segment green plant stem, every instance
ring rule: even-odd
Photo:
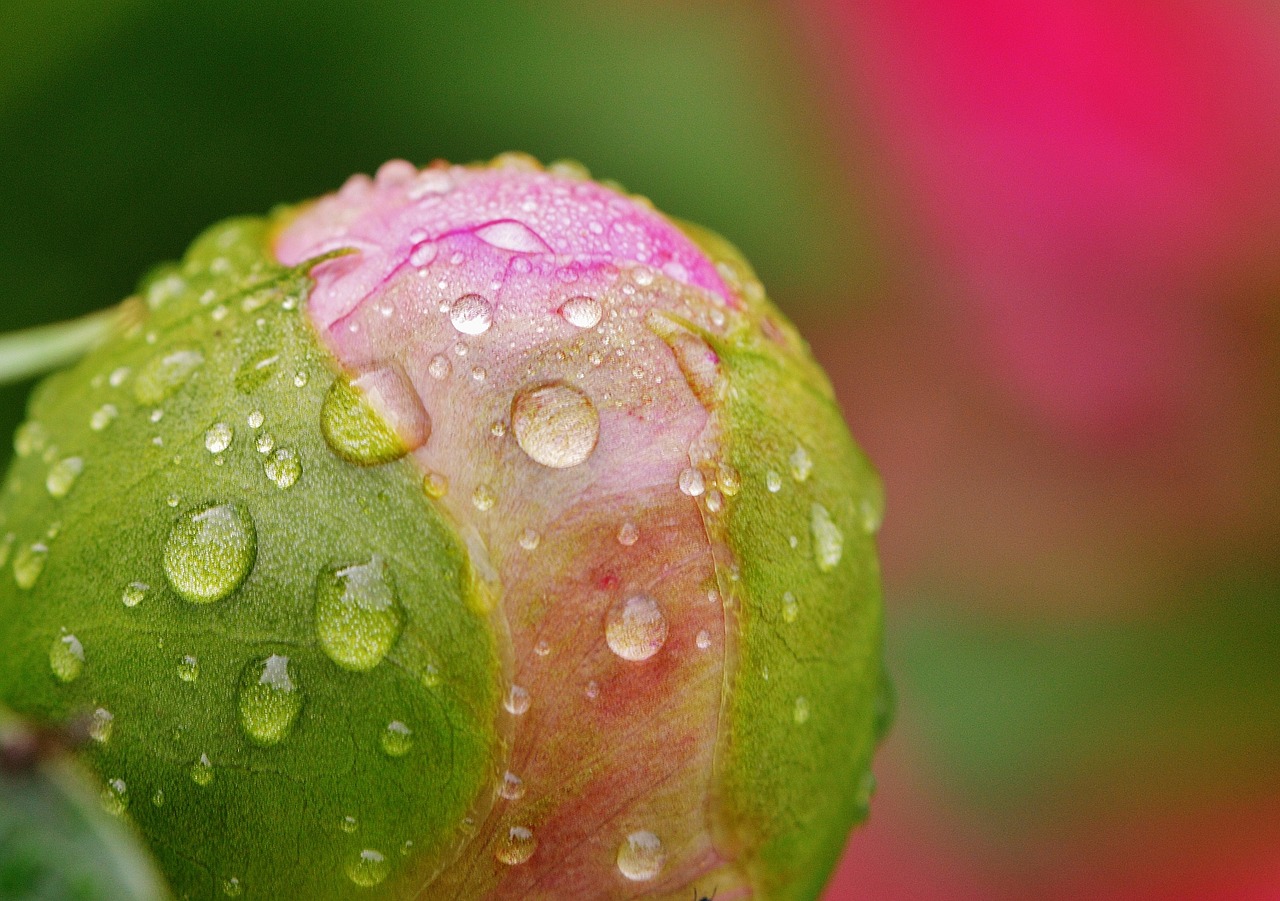
[[[8,384],[25,380],[76,361],[103,339],[121,318],[122,311],[118,306],[75,319],[0,335],[0,384]]]

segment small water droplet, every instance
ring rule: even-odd
[[[520,534],[518,538],[518,542],[523,549],[527,551],[532,551],[536,550],[540,543],[540,536],[538,532],[532,529],[525,529]]]
[[[706,493],[705,503],[707,511],[711,513],[716,513],[720,512],[723,506],[723,496],[718,489],[714,489]]]
[[[771,470],[766,473],[766,484],[767,488],[770,493],[776,493],[780,491],[782,486],[782,477],[776,472]]]
[[[48,471],[45,484],[50,495],[55,498],[63,498],[70,492],[84,468],[84,460],[79,457],[68,457],[54,464]]]
[[[358,821],[356,817],[351,815],[345,815],[339,822],[339,827],[345,834],[354,834],[358,829]]]
[[[588,700],[596,700],[599,695],[599,688],[598,683],[594,680],[590,680],[583,691]]]
[[[795,699],[793,713],[793,720],[798,725],[803,725],[810,719],[810,704],[806,697],[801,696]]]
[[[424,241],[414,246],[409,255],[409,261],[411,265],[421,268],[430,265],[435,259],[438,253],[438,245],[431,241]]]
[[[555,382],[522,388],[514,397],[511,409],[511,423],[518,445],[535,462],[551,468],[569,468],[585,462],[593,452],[599,439],[599,416],[591,400],[580,390],[567,384]]]
[[[633,522],[625,522],[619,529],[617,536],[618,542],[624,546],[632,546],[638,541],[639,533],[638,527]]]
[[[697,633],[695,641],[698,648],[704,650],[708,649],[711,644],[711,638],[710,633],[706,630],[702,630]]]
[[[503,799],[512,801],[519,800],[524,797],[525,791],[525,787],[522,779],[509,771],[504,774],[502,782],[499,787],[499,794]]]
[[[115,369],[108,375],[108,383],[111,387],[116,388],[120,387],[129,377],[131,373],[131,368],[122,366]]]
[[[797,445],[789,460],[792,475],[795,480],[802,483],[808,479],[813,469],[813,461],[807,450],[801,445]]]
[[[92,415],[90,421],[90,429],[96,432],[101,432],[111,425],[119,415],[119,410],[114,404],[108,403],[98,408]]]
[[[508,829],[495,851],[496,859],[502,863],[513,866],[524,864],[532,857],[537,848],[537,839],[531,830],[523,826],[513,826]]]
[[[503,704],[508,713],[517,716],[523,715],[528,711],[531,701],[529,693],[524,687],[512,684],[504,699]]]
[[[264,471],[268,478],[279,488],[283,490],[290,488],[297,482],[302,472],[302,467],[300,459],[296,451],[288,448],[277,448],[273,454],[264,461]]]
[[[332,568],[323,571],[317,581],[315,611],[316,634],[325,653],[341,667],[358,672],[370,671],[380,663],[399,637],[403,628],[404,616],[393,581],[382,557],[374,555],[368,563]]]
[[[537,233],[521,222],[513,220],[501,220],[484,225],[476,229],[474,233],[482,241],[500,249],[522,253],[548,253],[550,248]]]
[[[437,354],[433,356],[428,365],[428,372],[431,377],[437,381],[441,381],[449,377],[452,371],[452,365],[447,357],[442,354]]]
[[[242,584],[254,566],[257,554],[257,538],[253,521],[248,512],[233,504],[220,504],[181,514],[171,529],[165,544],[163,563],[167,579],[175,591],[188,602],[200,604],[211,603],[227,598]]]
[[[450,308],[449,314],[451,323],[458,332],[473,336],[483,334],[491,327],[493,320],[493,312],[488,300],[477,294],[469,294],[456,299]]]
[[[353,379],[344,376],[334,381],[323,402],[321,413],[322,432],[331,449],[341,458],[355,464],[370,466],[391,462],[424,445],[431,433],[430,419],[415,389],[398,367],[388,367],[366,372]]]
[[[652,880],[658,876],[663,867],[666,857],[662,842],[653,832],[642,830],[628,835],[619,847],[616,858],[618,870],[626,879],[639,882]]]
[[[261,427],[265,421],[265,417],[262,411],[256,410],[248,414],[247,423],[251,429],[255,430]]]
[[[424,475],[423,484],[424,492],[430,497],[434,499],[438,499],[444,496],[448,491],[448,479],[442,474],[435,472],[428,472]]]
[[[105,744],[110,740],[114,726],[114,715],[105,708],[99,707],[93,713],[88,724],[88,734],[91,739],[101,744]]]
[[[820,504],[814,503],[811,508],[811,527],[814,544],[814,553],[817,566],[821,572],[829,572],[839,564],[843,552],[844,534],[832,519],[828,511]]]
[[[127,809],[129,800],[127,786],[123,779],[112,779],[104,787],[100,796],[101,805],[106,812],[113,816],[122,816]]]
[[[237,897],[241,895],[242,891],[242,885],[239,879],[235,877],[231,877],[223,882],[223,893],[229,897]]]
[[[183,386],[204,361],[204,356],[200,351],[192,348],[183,348],[156,355],[138,372],[133,388],[135,399],[142,404],[153,406],[161,403]]]
[[[28,420],[17,429],[14,436],[14,445],[15,453],[20,457],[25,458],[44,450],[47,444],[48,436],[42,424],[33,420]]]
[[[727,464],[720,464],[717,469],[717,484],[725,496],[732,497],[738,494],[741,484],[741,476],[735,468]]]
[[[600,322],[602,315],[602,306],[598,300],[589,296],[577,296],[569,299],[561,306],[560,313],[567,322],[580,329],[587,329],[594,328]]]
[[[283,741],[290,733],[302,706],[302,695],[289,670],[289,657],[281,655],[273,655],[264,659],[251,661],[242,673],[238,706],[241,724],[248,737],[260,745],[271,746]]]
[[[166,799],[164,791],[162,789],[158,789],[152,794],[151,803],[156,807],[162,807],[164,804]]]
[[[225,422],[218,422],[209,427],[205,434],[205,447],[211,454],[219,454],[228,449],[234,438],[234,428]]]
[[[200,758],[191,765],[189,772],[190,777],[194,783],[202,787],[208,786],[213,780],[215,774],[213,765],[210,760],[207,754],[201,754]]]
[[[143,582],[135,581],[129,583],[122,592],[122,602],[126,608],[132,608],[138,606],[145,598],[146,594],[149,590],[150,586]]]
[[[197,681],[199,677],[200,669],[198,658],[191,655],[186,655],[180,661],[177,669],[179,678],[185,682],[191,683]]]
[[[347,875],[355,885],[364,888],[368,888],[376,886],[383,882],[389,874],[391,869],[391,864],[382,853],[371,849],[367,849],[362,851],[346,868]]]
[[[703,494],[705,487],[705,481],[700,471],[694,468],[686,468],[679,474],[678,485],[681,492],[690,497],[697,497]]]
[[[550,644],[545,640],[540,640],[534,647],[534,653],[540,657],[546,657],[550,655],[551,651]]]
[[[20,547],[15,555],[13,563],[13,570],[15,582],[20,589],[27,590],[31,589],[39,579],[44,569],[48,554],[48,546],[41,542],[38,542]]]
[[[309,383],[309,374],[304,370],[299,370],[294,374],[293,383],[297,388],[303,388]]]
[[[413,737],[411,729],[401,721],[392,721],[385,728],[380,737],[380,742],[383,752],[391,757],[403,757],[413,748]]]
[[[656,599],[646,594],[635,594],[613,605],[606,617],[606,640],[609,647],[618,657],[631,661],[642,661],[651,658],[661,649],[667,638],[668,624]]]
[[[784,593],[782,600],[782,617],[785,623],[791,623],[795,621],[798,615],[799,609],[798,601],[790,591]]]
[[[481,484],[476,486],[473,492],[472,497],[473,506],[480,512],[487,512],[493,507],[497,500],[497,496],[493,489],[487,484]]]
[[[269,454],[275,447],[275,438],[269,433],[264,432],[256,438],[255,445],[257,451],[261,454]]]
[[[863,498],[859,504],[859,511],[862,528],[869,534],[875,534],[879,532],[883,521],[883,501],[880,496]]]

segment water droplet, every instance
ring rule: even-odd
[[[694,468],[686,468],[679,474],[678,485],[681,492],[690,497],[697,497],[703,494],[705,487],[705,481],[700,471]]]
[[[782,486],[782,477],[776,472],[771,470],[766,473],[766,484],[767,488],[770,493],[776,493],[780,491]]]
[[[839,527],[835,524],[826,508],[815,502],[811,508],[811,525],[816,565],[821,572],[828,572],[834,569],[840,562],[843,550],[844,536]]]
[[[481,512],[486,512],[492,508],[497,500],[497,496],[493,489],[486,484],[479,484],[474,490],[472,496],[472,502],[474,507]]]
[[[151,423],[158,423],[164,419],[164,410],[157,408],[150,413],[148,418]]]
[[[229,897],[237,897],[241,895],[242,891],[242,885],[239,879],[235,877],[231,877],[223,882],[223,893]]]
[[[309,374],[304,370],[299,370],[294,374],[293,383],[297,388],[303,388],[309,383]]]
[[[88,734],[91,739],[101,744],[106,744],[110,740],[114,726],[114,715],[104,708],[99,707],[95,710],[90,719],[88,727]]]
[[[164,791],[161,789],[157,789],[153,794],[151,802],[156,807],[162,807],[166,800]]]
[[[14,437],[14,445],[15,453],[20,457],[25,458],[44,450],[47,444],[48,435],[42,424],[33,420],[29,420],[21,425],[16,431]]]
[[[187,601],[200,604],[216,602],[229,596],[242,584],[254,566],[257,553],[257,542],[255,526],[248,512],[233,504],[221,504],[191,511],[181,515],[171,529],[165,544],[163,563],[166,576],[172,588]]]
[[[339,827],[345,834],[354,834],[358,829],[358,821],[356,817],[351,815],[345,815],[339,822]]]
[[[15,582],[20,589],[27,590],[31,589],[39,579],[44,569],[48,554],[48,547],[43,543],[38,542],[22,546],[15,555],[13,563],[13,570]]]
[[[83,459],[79,457],[68,457],[54,464],[48,471],[45,484],[50,495],[55,498],[63,498],[70,492],[83,470],[84,464]]]
[[[98,408],[92,415],[90,419],[90,429],[96,432],[100,432],[104,430],[113,423],[119,414],[118,408],[113,404],[107,403]]]
[[[794,703],[793,718],[794,722],[798,725],[803,725],[810,719],[810,705],[806,697],[801,696],[796,698]]]
[[[427,472],[424,476],[423,482],[424,492],[430,497],[434,499],[438,499],[444,496],[448,491],[448,479],[443,475],[436,472]]]
[[[738,494],[741,484],[741,476],[735,468],[727,464],[720,464],[717,469],[717,482],[720,489],[726,497],[732,497]]]
[[[785,623],[791,623],[795,621],[798,615],[799,609],[798,601],[790,591],[784,593],[782,600],[782,617]]]
[[[225,422],[218,422],[209,427],[205,434],[205,447],[211,454],[219,454],[228,449],[234,438],[234,428]]]
[[[452,369],[452,365],[446,356],[442,354],[436,354],[430,361],[428,365],[428,372],[431,377],[439,381],[446,379],[451,373]]]
[[[125,588],[122,594],[122,602],[126,608],[131,608],[136,607],[143,601],[150,587],[148,584],[139,581],[135,581],[128,584]]]
[[[536,550],[540,543],[540,536],[538,532],[532,529],[525,529],[520,534],[518,538],[519,545],[525,550],[530,552]]]
[[[269,458],[264,461],[264,471],[268,478],[279,488],[283,490],[292,487],[298,480],[302,472],[302,466],[299,456],[294,450],[287,448],[278,448]]]
[[[580,329],[589,329],[594,327],[600,322],[602,315],[602,307],[599,301],[589,296],[576,296],[566,301],[560,309],[560,313],[567,322]]]
[[[606,640],[609,647],[620,658],[632,661],[642,661],[651,658],[662,648],[668,633],[668,624],[656,599],[646,594],[635,594],[614,605],[606,617]]]
[[[525,793],[525,787],[522,779],[514,774],[508,771],[504,775],[501,785],[499,787],[499,794],[503,799],[514,801],[523,798]]]
[[[476,229],[474,234],[484,242],[500,249],[523,253],[548,253],[551,249],[538,234],[521,222],[513,220],[501,220],[484,225]]]
[[[265,432],[258,436],[255,442],[256,449],[261,455],[269,454],[275,447],[275,438],[269,433]]]
[[[479,382],[484,381],[487,376],[487,371],[482,367],[476,366],[471,370],[471,374],[474,381]]]
[[[491,327],[493,319],[492,309],[488,301],[478,294],[467,294],[455,300],[449,311],[450,320],[456,330],[464,334],[475,336],[484,333]]]
[[[289,657],[281,655],[273,655],[261,660],[251,661],[242,673],[238,706],[241,724],[248,737],[260,745],[271,746],[283,741],[290,733],[302,706],[302,696],[289,671]]]
[[[590,457],[599,439],[599,416],[590,399],[580,390],[563,383],[549,383],[522,388],[512,401],[511,422],[519,447],[535,462],[551,468],[567,468],[581,464]]]
[[[512,684],[503,702],[504,708],[511,714],[517,716],[523,715],[528,711],[531,699],[528,691],[524,687]]]
[[[545,640],[540,640],[534,647],[534,653],[540,657],[546,657],[550,655],[551,651],[550,644]]]
[[[182,681],[190,683],[197,681],[199,677],[200,669],[198,658],[191,655],[185,655],[178,664],[178,676]]]
[[[190,778],[199,786],[204,787],[210,785],[215,775],[213,766],[207,754],[201,754],[200,758],[191,765],[189,772]]]
[[[315,612],[316,633],[322,648],[333,661],[343,668],[360,672],[371,670],[379,664],[400,636],[405,618],[393,582],[382,557],[374,555],[368,563],[326,569],[317,580]]]
[[[246,394],[255,392],[268,382],[275,372],[280,359],[280,353],[268,352],[258,355],[246,361],[238,370],[235,379],[235,384],[238,391]]]
[[[416,245],[411,251],[409,255],[409,261],[411,265],[421,268],[430,265],[435,259],[438,253],[438,245],[431,241],[425,241]]]
[[[255,410],[248,415],[247,422],[251,429],[255,430],[261,427],[265,420],[265,416],[261,411]]]
[[[82,644],[74,635],[64,634],[55,639],[50,648],[49,655],[50,666],[53,673],[61,682],[68,683],[74,681],[81,673],[84,665],[85,657]]]
[[[808,479],[813,467],[813,461],[807,450],[801,445],[797,445],[789,460],[792,475],[795,480],[802,483]]]
[[[412,731],[407,725],[399,721],[392,721],[386,726],[381,735],[380,740],[381,747],[384,753],[391,757],[403,757],[412,749],[413,743]]]
[[[720,512],[723,506],[723,496],[718,489],[714,489],[706,494],[705,502],[707,511],[711,513],[716,513]]]
[[[388,367],[363,373],[354,379],[343,377],[336,380],[326,395],[321,412],[322,431],[331,449],[344,460],[360,465],[377,465],[393,461],[425,444],[431,433],[431,422],[418,394],[399,369]]]
[[[364,888],[369,888],[378,885],[384,881],[390,873],[391,865],[382,853],[371,849],[365,849],[346,868],[347,875],[355,885]]]
[[[128,794],[126,782],[121,779],[113,779],[108,782],[101,792],[100,799],[101,805],[106,812],[113,816],[122,816],[128,808]]]
[[[653,833],[646,830],[630,833],[618,848],[616,861],[619,872],[627,879],[633,881],[649,881],[657,877],[662,870],[666,857],[661,840]]]
[[[632,546],[637,542],[639,535],[638,527],[633,522],[625,522],[619,529],[617,536],[618,542],[624,546]]]
[[[161,403],[183,386],[204,361],[204,356],[200,351],[190,348],[183,348],[158,355],[150,360],[139,372],[134,382],[133,393],[139,403],[153,406]]]
[[[873,497],[864,497],[859,504],[859,511],[862,527],[869,534],[875,534],[879,532],[883,521],[883,498],[878,494]]]
[[[502,863],[513,866],[524,864],[532,857],[537,848],[537,839],[531,830],[522,826],[511,826],[495,851],[496,859]]]

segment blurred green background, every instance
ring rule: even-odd
[[[1277,441],[1276,269],[1221,277],[1223,369],[1209,368],[1213,391],[1191,399],[1176,441],[1152,445],[1083,439],[1049,422],[984,366],[983,334],[951,289],[948,256],[917,225],[908,169],[892,152],[892,116],[842,81],[821,2],[379,2],[182,3],[158,0],[0,0],[0,330],[74,317],[121,300],[154,263],[176,257],[206,224],[330,191],[388,159],[471,161],[518,149],[548,161],[568,156],[652,199],[661,210],[723,232],[751,258],[773,297],[815,342],[859,438],[885,475],[890,506],[883,537],[892,666],[901,690],[901,720],[884,758],[872,824],[854,837],[830,899],[1166,898],[1263,899],[1280,897],[1280,590]],[[0,434],[19,423],[28,385],[0,389]]]

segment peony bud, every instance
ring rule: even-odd
[[[44,381],[33,399],[3,500],[6,576],[0,590],[0,697],[29,718],[52,723],[101,709],[110,723],[82,753],[102,779],[128,785],[116,809],[140,827],[179,898],[630,898],[809,899],[817,896],[852,824],[866,816],[872,749],[885,724],[879,585],[874,539],[882,508],[878,479],[847,433],[826,378],[736,251],[712,233],[666,219],[643,200],[588,180],[579,168],[507,156],[486,167],[388,165],[311,204],[217,225],[145,284],[133,323],[73,368]]]

